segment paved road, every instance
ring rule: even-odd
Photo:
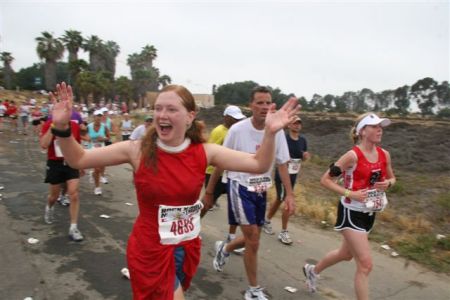
[[[0,299],[22,299],[32,296],[34,300],[85,299],[131,299],[130,282],[121,276],[120,271],[125,266],[125,253],[127,238],[137,213],[137,206],[131,179],[131,168],[126,165],[107,168],[111,184],[104,186],[104,194],[100,197],[93,195],[93,188],[84,177],[81,184],[81,209],[80,228],[87,239],[81,243],[75,243],[68,240],[68,208],[56,206],[57,221],[50,226],[43,223],[43,210],[46,199],[47,186],[42,183],[45,165],[45,154],[41,153],[32,137],[28,136],[12,137],[8,132],[0,135],[0,185],[5,187],[0,205],[0,235],[2,239],[0,246]],[[313,261],[339,244],[339,235],[331,231],[317,229],[297,223],[290,226],[295,241],[292,246],[285,246],[276,241],[276,237],[263,235],[260,253],[260,284],[265,287],[272,299],[353,299],[352,280],[354,269],[353,263],[342,263],[322,273],[318,294],[309,294],[305,288],[301,267],[305,261]],[[376,244],[373,244],[375,268],[371,276],[371,299],[450,299],[449,277],[441,274],[436,274],[401,258],[392,258]],[[202,234],[203,242],[202,261],[192,286],[187,295],[187,299],[220,299],[229,300],[242,299],[246,285],[242,257],[233,254],[223,273],[216,273],[212,268],[213,245],[215,241],[224,238],[227,229],[225,208],[210,213],[204,218]],[[295,287],[299,290],[293,294],[284,290],[285,285]],[[30,236],[40,241],[33,245],[26,242]],[[275,220],[274,229],[280,229],[279,221]],[[110,215],[110,219],[99,218],[101,214]]]

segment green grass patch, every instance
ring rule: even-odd
[[[419,235],[415,237],[410,236],[401,238],[394,242],[394,247],[402,256],[428,266],[435,271],[449,273],[450,271],[450,257],[447,252],[450,246],[450,242],[447,238],[438,240],[434,235]]]
[[[404,183],[402,181],[397,179],[395,184],[389,188],[388,192],[394,194],[402,195],[405,194],[405,190]]]
[[[446,192],[448,193],[444,193],[437,196],[436,201],[439,205],[446,209],[450,209],[450,192]]]
[[[321,157],[318,155],[312,155],[310,161],[310,162],[319,166],[323,166],[328,167],[331,163],[332,162],[328,159],[325,159]]]

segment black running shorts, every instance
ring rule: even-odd
[[[64,161],[56,160],[47,160],[46,173],[45,183],[56,184],[60,184],[72,179],[77,179],[80,177],[78,169],[74,169],[67,165]]]
[[[375,219],[376,213],[368,213],[352,210],[343,206],[340,200],[337,211],[337,218],[336,223],[334,229],[339,231],[345,229],[351,229],[356,231],[365,232],[370,232],[373,227]]]

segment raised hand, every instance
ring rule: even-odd
[[[64,81],[60,84],[56,84],[56,94],[50,91],[50,99],[53,105],[52,112],[52,121],[55,127],[59,129],[63,129],[67,128],[71,118],[72,108],[73,94],[71,86],[66,84]]]
[[[275,108],[275,104],[273,103],[270,108],[265,120],[265,128],[270,132],[275,133],[279,130],[283,128],[292,122],[302,106],[298,104],[298,101],[296,97],[292,96],[288,100],[278,111]]]

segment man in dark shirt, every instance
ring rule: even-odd
[[[291,159],[288,165],[288,170],[293,190],[296,182],[297,176],[299,173],[301,165],[301,161],[304,161],[310,158],[310,154],[307,151],[307,142],[304,136],[299,135],[302,128],[302,121],[300,117],[297,117],[289,126],[286,134],[286,138]],[[284,188],[281,182],[280,177],[276,169],[275,176],[275,183],[277,198],[271,205],[263,227],[263,231],[268,234],[272,235],[274,234],[271,223],[271,220],[284,200],[285,196]],[[283,209],[282,218],[282,231],[279,233],[278,238],[282,243],[288,245],[292,244],[292,240],[287,229],[289,215],[287,211]]]

